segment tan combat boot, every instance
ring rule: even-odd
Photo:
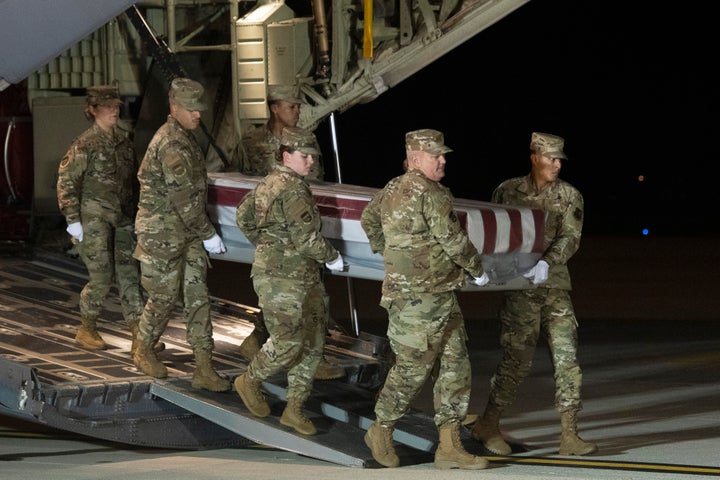
[[[371,425],[364,437],[365,444],[370,448],[373,458],[380,464],[386,467],[392,468],[400,466],[400,462],[395,450],[393,438],[394,427],[392,423],[388,422],[382,422],[375,421]]]
[[[460,438],[459,424],[456,422],[451,422],[444,425],[439,428],[439,444],[435,453],[434,464],[437,469],[451,469],[455,468],[471,470],[484,469],[488,467],[488,462],[485,458],[468,453],[465,449]]]
[[[331,363],[323,356],[318,366],[313,379],[320,380],[328,380],[341,378],[345,376],[346,372],[341,366]]]
[[[258,331],[257,327],[242,342],[239,348],[239,354],[248,361],[251,361],[261,348],[264,343],[268,338]]]
[[[598,448],[596,444],[585,441],[578,436],[577,431],[577,411],[570,411],[561,413],[561,425],[562,429],[560,442],[559,455],[576,455],[580,456],[596,452]]]
[[[148,342],[140,341],[133,356],[134,363],[137,368],[147,375],[157,378],[165,378],[169,375],[166,367],[158,358],[156,353],[151,346],[154,342]]]
[[[261,390],[261,381],[254,379],[247,372],[235,378],[234,385],[236,390],[248,410],[258,417],[267,417],[270,413],[270,408],[265,399]]]
[[[500,408],[489,402],[483,415],[475,424],[472,429],[471,434],[474,439],[480,441],[486,449],[495,454],[500,455],[508,455],[512,453],[512,449],[504,440],[499,430],[499,420],[502,412]]]
[[[313,435],[317,433],[316,428],[312,422],[303,412],[304,402],[290,398],[280,419],[280,423],[286,426],[294,428],[298,432],[305,435]]]
[[[194,352],[196,365],[191,384],[194,389],[203,389],[215,392],[224,392],[231,390],[231,385],[229,380],[220,376],[212,367],[211,358],[211,353],[207,351],[199,351]]]
[[[81,325],[77,330],[75,339],[78,344],[86,348],[94,350],[104,350],[108,347],[97,331],[96,323],[96,319],[92,319],[85,317],[81,317]]]
[[[137,321],[133,322],[129,322],[128,324],[132,337],[132,342],[130,352],[131,356],[133,356],[137,348],[138,342],[138,330],[139,326]],[[166,347],[165,343],[160,341],[156,341],[153,346],[153,350],[157,353],[164,351]]]
[[[239,348],[239,354],[250,362],[263,345],[269,338],[269,334],[266,327],[262,313],[260,312],[254,322],[254,330],[244,339]]]

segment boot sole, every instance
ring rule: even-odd
[[[506,449],[500,449],[492,448],[487,444],[485,440],[484,440],[478,436],[476,436],[471,433],[471,437],[475,440],[481,443],[485,449],[494,454],[503,456],[512,454],[512,449],[508,444]]]
[[[192,382],[191,385],[193,389],[198,389],[198,390],[202,389],[213,392],[226,392],[231,390],[232,386],[228,380],[223,386],[208,385],[203,383],[197,382],[198,383]]]
[[[488,468],[488,463],[471,465],[461,464],[455,461],[435,461],[434,464],[436,469],[446,470],[451,469],[474,470],[480,470]]]
[[[598,448],[595,446],[594,448],[590,448],[590,449],[586,451],[574,452],[564,451],[560,450],[558,455],[569,456],[582,456],[594,453],[598,451]]]
[[[91,350],[105,350],[107,349],[107,345],[105,344],[98,346],[85,344],[78,341],[76,341],[77,344],[82,347]]]
[[[296,425],[286,421],[281,417],[280,422],[283,425],[292,428],[299,433],[303,434],[304,435],[313,435],[317,433],[317,431],[313,426],[313,429],[304,431],[298,428]]]

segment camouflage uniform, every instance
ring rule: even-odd
[[[373,197],[363,212],[360,222],[370,241],[371,250],[384,254],[385,277],[383,282],[381,304],[389,313],[388,335],[396,360],[379,395],[375,409],[378,422],[394,422],[404,415],[439,361],[439,369],[434,386],[435,423],[439,427],[448,423],[461,422],[466,416],[471,386],[471,368],[466,343],[467,337],[462,313],[454,291],[464,285],[467,272],[478,277],[483,274],[480,255],[460,225],[453,209],[453,198],[448,188],[426,177],[420,170],[413,169],[391,181]]]
[[[57,189],[59,208],[69,224],[80,222],[83,230],[83,242],[73,240],[87,269],[89,278],[80,295],[80,312],[84,320],[95,322],[103,308],[104,302],[113,283],[117,283],[123,315],[129,326],[136,325],[144,303],[140,287],[140,276],[138,264],[131,256],[134,248],[133,227],[137,203],[138,187],[136,175],[137,161],[133,146],[126,132],[114,126],[109,134],[95,123],[76,139],[60,163],[58,174]],[[112,87],[90,87],[88,101],[93,104],[94,93],[109,91]],[[116,92],[111,94],[112,98],[119,98]]]
[[[243,136],[241,142],[244,152],[241,164],[241,172],[246,175],[265,176],[281,162],[277,157],[280,144],[280,140],[271,130],[271,119],[264,124],[248,130]],[[303,102],[297,95],[297,88],[290,86],[274,85],[269,87],[269,92],[267,100],[269,106],[274,101],[286,101],[298,105]],[[321,153],[318,143],[314,141],[314,149],[318,152],[314,157],[315,161],[305,179],[309,181],[322,181],[324,177],[324,171]]]
[[[320,275],[321,265],[338,257],[338,252],[321,234],[321,217],[307,183],[293,169],[278,164],[237,207],[236,215],[238,227],[256,247],[251,273],[253,283],[270,337],[250,362],[247,372],[253,379],[264,380],[283,369],[288,371],[288,401],[294,400],[302,404],[310,395],[315,372],[320,361],[324,346],[327,314],[324,300],[325,290]]]
[[[243,137],[242,142],[245,152],[244,158],[242,164],[241,172],[246,175],[265,176],[278,165],[277,157],[277,153],[280,146],[280,141],[270,130],[268,125],[265,124],[248,131]],[[324,172],[321,153],[319,153],[316,158],[315,162],[305,179],[311,181],[323,180]],[[319,146],[316,145],[316,149],[320,152]]]
[[[135,227],[139,242],[134,255],[141,262],[142,284],[149,294],[149,299],[142,314],[138,336],[144,343],[148,340],[157,341],[165,329],[178,297],[183,299],[188,342],[194,351],[210,352],[214,347],[207,282],[208,257],[202,242],[217,233],[206,213],[207,174],[202,152],[192,132],[183,128],[175,118],[168,116],[167,122],[159,128],[150,143],[138,173],[141,186],[139,207]]]
[[[509,405],[515,400],[519,386],[530,371],[538,339],[541,331],[547,339],[552,357],[556,387],[555,404],[559,412],[581,409],[580,391],[582,378],[581,370],[577,360],[577,323],[570,296],[571,284],[567,263],[579,248],[583,223],[584,207],[583,198],[578,190],[565,181],[557,179],[542,191],[536,191],[532,177],[528,175],[507,180],[500,184],[494,192],[492,202],[544,209],[545,213],[544,253],[542,259],[550,265],[548,280],[533,289],[505,292],[504,305],[500,314],[502,326],[501,342],[504,352],[500,363],[491,381],[490,403],[502,408]]]
[[[272,118],[267,123],[249,130],[243,135],[241,144],[244,152],[241,164],[241,172],[247,175],[264,176],[271,172],[278,164],[282,163],[278,156],[280,145],[280,140],[271,130]],[[240,354],[250,359],[254,356],[260,345],[266,341],[268,335],[266,326],[262,316],[257,316],[255,322],[255,328],[253,332],[240,346]],[[297,95],[297,89],[291,86],[275,85],[269,87],[268,105],[275,101],[283,100],[290,103],[300,105],[302,101]],[[306,181],[315,182],[324,180],[324,171],[321,152],[317,141],[313,136],[312,147],[316,152],[313,156],[314,162],[308,174],[304,177]],[[343,369],[336,365],[331,364],[323,357],[316,373],[316,379],[330,379],[342,377],[346,374]],[[327,325],[333,324],[329,317],[329,296],[326,294],[324,299],[328,316]]]

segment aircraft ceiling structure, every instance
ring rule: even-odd
[[[49,1],[27,0],[0,0],[0,92],[12,84],[20,82],[68,48],[102,26],[134,4],[136,0],[59,0]]]

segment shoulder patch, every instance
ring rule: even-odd
[[[302,213],[301,218],[304,223],[310,223],[312,219],[312,215],[307,211],[306,211]]]
[[[579,221],[582,220],[583,214],[582,210],[579,208],[575,208],[575,209],[573,213],[574,218]]]

